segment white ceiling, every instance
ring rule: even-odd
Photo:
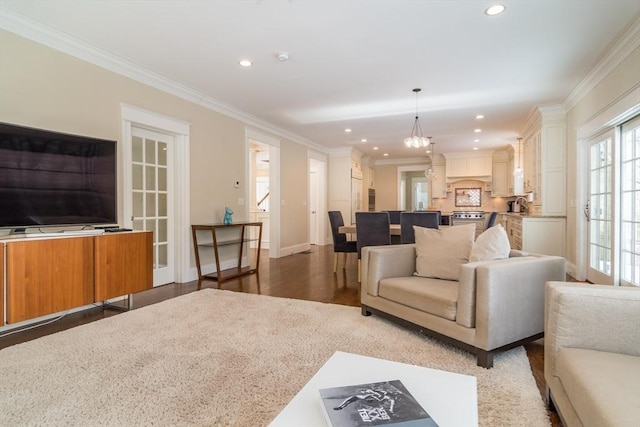
[[[640,17],[640,0],[504,0],[505,13],[491,18],[482,12],[493,2],[480,0],[253,0],[116,1],[40,0],[0,0],[0,14],[19,16],[160,75],[194,91],[329,148],[352,146],[378,160],[386,151],[390,158],[411,157],[422,152],[404,148],[402,141],[411,131],[417,102],[412,88],[423,88],[418,98],[420,121],[425,136],[432,136],[438,152],[469,151],[474,145],[484,150],[514,143],[533,106],[563,103],[616,40],[617,35]],[[254,64],[250,69],[238,66],[239,59],[250,58]],[[281,62],[275,55],[287,51],[291,59]],[[475,120],[477,114],[484,114],[484,120]]]

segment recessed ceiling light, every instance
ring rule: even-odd
[[[348,128],[347,129],[346,127],[345,132],[348,133],[352,132],[352,129]]]
[[[478,128],[479,129],[475,129],[474,132],[477,133],[481,133],[482,131],[482,130]]]
[[[484,117],[484,115],[480,114],[479,114],[474,118],[479,119],[483,119]]]
[[[476,151],[480,148],[477,147],[473,147],[473,150]]]
[[[475,139],[474,142],[475,143],[477,143],[481,141],[479,139]]]
[[[362,143],[366,143],[367,141],[368,140],[364,138],[362,139],[361,140]]]
[[[377,150],[380,148],[378,147],[373,147],[373,150]]]
[[[496,4],[489,7],[485,10],[485,14],[489,16],[493,16],[497,15],[501,13],[505,10],[505,6],[500,4]]]
[[[239,65],[241,65],[243,67],[248,67],[252,66],[252,62],[251,61],[247,59],[244,59],[239,61]]]
[[[383,156],[388,156],[389,154],[388,153],[384,153]]]

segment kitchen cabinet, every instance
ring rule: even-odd
[[[0,242],[0,290],[4,291],[4,270],[5,246],[4,242]],[[0,296],[0,326],[4,326],[4,298]]]
[[[487,177],[492,175],[492,152],[468,152],[466,153],[448,153],[444,155],[446,159],[446,176],[453,179],[473,177]]]
[[[368,169],[368,180],[369,188],[375,188],[375,170],[373,166],[370,166]]]
[[[432,166],[435,173],[435,178],[431,182],[431,199],[446,198],[447,196],[446,172],[445,159],[441,156],[436,155],[432,161]]]
[[[491,197],[507,197],[509,194],[509,153],[505,150],[498,150],[493,153],[492,162]]]
[[[356,211],[361,210],[364,205],[364,198],[361,163],[362,153],[351,148],[332,151],[329,163],[329,172],[328,177],[329,181],[328,192],[328,210],[337,210],[341,211],[345,222],[353,221]]]
[[[529,204],[529,213],[546,216],[566,216],[566,114],[562,106],[549,106],[536,109],[526,123],[523,133],[524,140],[523,155],[525,192],[533,193],[534,201]]]
[[[522,250],[526,252],[549,255],[565,256],[565,217],[557,217],[523,216],[516,214],[506,215],[506,229],[510,244],[513,249]]]

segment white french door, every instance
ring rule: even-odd
[[[587,280],[594,283],[607,284],[614,284],[613,269],[615,263],[613,223],[613,192],[614,166],[613,161],[614,139],[613,130],[598,137],[589,142],[589,180],[588,187],[589,191],[585,213],[589,222],[588,231],[588,259]]]
[[[621,216],[620,235],[621,239],[620,250],[620,285],[640,286],[640,115],[621,126],[620,161],[621,176],[620,195],[620,208]]]
[[[600,135],[589,142],[589,168],[588,197],[585,212],[588,222],[588,257],[587,280],[593,283],[640,286],[640,115],[629,121]]]
[[[173,180],[173,164],[174,136],[133,126],[131,130],[130,159],[131,190],[129,194],[131,211],[129,215],[131,228],[135,230],[153,231],[153,256],[154,286],[174,282],[174,234],[173,225],[174,221],[172,184]]]

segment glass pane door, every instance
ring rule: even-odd
[[[587,276],[588,280],[594,283],[613,284],[613,273],[612,269],[614,265],[613,244],[612,186],[613,170],[613,136],[605,136],[591,142],[589,156],[589,193],[587,211],[589,223],[588,257],[589,265]]]
[[[169,183],[172,182],[170,164],[173,136],[134,127],[132,131],[131,152],[131,208],[131,227],[135,230],[153,231],[154,237],[154,253],[153,257],[154,273],[154,286],[173,282],[174,274],[173,270],[172,231],[172,204],[170,200],[171,195]]]
[[[622,126],[621,143],[621,217],[620,240],[621,244],[620,251],[620,274],[621,284],[640,286],[640,116]]]

